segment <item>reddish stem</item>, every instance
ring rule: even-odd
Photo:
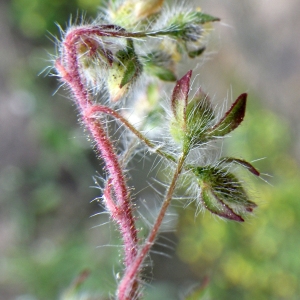
[[[80,73],[80,66],[78,60],[78,43],[81,39],[89,36],[93,34],[102,35],[109,35],[100,31],[99,28],[95,31],[88,28],[78,28],[68,33],[63,44],[63,51],[61,59],[56,61],[56,67],[61,77],[69,86],[74,96],[82,117],[82,121],[91,134],[93,139],[96,143],[96,147],[104,161],[107,170],[109,174],[109,182],[112,186],[116,203],[114,207],[115,208],[111,215],[118,224],[123,238],[125,254],[124,263],[127,268],[136,257],[138,241],[136,228],[131,206],[130,195],[126,183],[125,176],[119,163],[113,146],[106,134],[105,130],[99,121],[90,113],[93,103],[90,98],[85,82]],[[130,294],[133,295],[136,293],[137,284],[135,284]]]
[[[177,160],[171,155],[165,152],[160,149],[153,143],[148,139],[138,130],[125,118],[117,112],[109,107],[97,104],[90,107],[90,113],[95,115],[95,117],[97,113],[102,113],[107,114],[112,116],[116,119],[120,121],[141,141],[143,141],[149,148],[154,149],[155,149],[155,152],[172,162],[177,163]]]
[[[177,167],[173,176],[173,178],[168,190],[164,201],[158,215],[153,227],[147,238],[145,243],[140,250],[132,264],[126,269],[123,278],[120,283],[118,289],[118,299],[123,300],[130,300],[130,291],[131,291],[136,279],[136,274],[139,274],[143,263],[150,250],[153,245],[158,234],[159,229],[172,199],[173,194],[175,189],[177,180],[183,168],[186,155],[183,153],[180,159],[179,159]]]

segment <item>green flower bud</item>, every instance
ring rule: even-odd
[[[214,112],[208,96],[200,90],[188,104],[189,81],[190,83],[191,70],[190,73],[186,74],[182,79],[178,81],[174,89],[172,99],[172,109],[174,117],[171,121],[170,126],[170,132],[175,142],[182,144],[184,149],[188,151],[190,148],[207,141],[206,131],[211,127],[214,119]]]
[[[181,39],[184,41],[197,41],[202,35],[203,29],[202,25],[216,21],[219,21],[220,19],[203,13],[199,11],[194,12],[179,12],[170,18],[168,22],[168,28],[169,32],[168,34]]]
[[[205,208],[212,213],[224,218],[240,222],[244,222],[244,216],[252,212],[257,205],[254,202],[250,201],[241,183],[234,174],[230,173],[225,164],[231,162],[240,164],[245,167],[255,175],[259,176],[259,173],[252,165],[245,161],[232,158],[227,158],[220,160],[217,166],[198,167],[193,169],[193,172],[196,177],[201,188],[201,197],[200,201],[204,204]]]
[[[128,44],[126,48],[117,52],[112,66],[108,71],[107,86],[110,95],[113,102],[117,101],[125,95],[127,94],[131,86],[138,78],[142,71],[142,66],[139,61],[137,56],[135,53],[132,40],[128,40]]]
[[[205,47],[203,44],[203,39],[210,30],[211,26],[211,22],[218,21],[221,19],[203,13],[200,11],[196,11],[188,12],[179,10],[179,11],[174,13],[168,20],[165,26],[161,31],[164,34],[172,37],[176,39],[179,43],[178,45],[181,49],[181,51],[185,50],[189,56],[189,57],[193,58],[204,53]]]
[[[155,28],[152,34],[160,35],[169,36],[171,37],[175,47],[171,47],[176,50],[172,50],[177,57],[181,58],[181,56],[185,51],[189,57],[194,58],[202,54],[206,48],[204,44],[204,39],[211,30],[212,28],[211,23],[220,20],[220,19],[207,14],[202,13],[199,8],[197,11],[193,11],[182,9],[176,9],[178,10],[169,12],[169,17],[164,17],[163,12],[162,15],[161,22],[165,24],[159,28]],[[160,24],[160,19],[158,19],[157,24]]]
[[[210,99],[207,94],[200,90],[198,92],[188,104],[186,109],[187,129],[186,136],[185,138],[187,143],[192,147],[207,141],[206,134],[207,129],[210,128],[215,118],[213,108],[211,104]]]

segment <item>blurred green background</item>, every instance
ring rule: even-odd
[[[156,246],[155,251],[169,254],[170,258],[154,254],[152,258],[154,267],[149,273],[148,299],[180,299],[193,286],[209,279],[204,299],[299,299],[300,291],[300,203],[299,199],[300,185],[300,145],[299,141],[300,85],[299,18],[300,4],[297,0],[256,1],[213,0],[209,1],[194,1],[206,12],[221,17],[222,22],[215,25],[205,63],[201,62],[195,68],[200,84],[214,98],[232,100],[246,90],[249,94],[249,103],[245,121],[224,144],[224,153],[254,161],[265,158],[254,163],[261,171],[273,177],[265,177],[270,184],[247,176],[248,187],[259,206],[254,217],[241,224],[221,221],[204,212],[196,216],[192,205],[186,209],[178,208],[177,233],[165,233],[160,241],[173,249]],[[65,29],[72,15],[73,20],[84,11],[87,19],[96,16],[101,0],[68,0],[14,0],[0,2],[0,123],[0,299],[34,300],[39,299],[57,299],[83,270],[92,272],[80,290],[103,299],[113,293],[120,269],[118,237],[105,214],[90,218],[94,214],[101,211],[101,207],[91,200],[100,195],[98,190],[90,187],[94,185],[93,178],[102,169],[77,121],[77,111],[62,89],[53,95],[58,87],[57,78],[38,74],[52,63],[50,54],[55,54],[54,36],[60,36],[56,22]],[[152,200],[151,188],[136,197]],[[132,179],[144,177],[135,173]],[[145,177],[145,183],[137,182],[138,187],[147,184]]]

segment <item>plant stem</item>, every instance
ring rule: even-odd
[[[93,105],[90,112],[91,114],[95,114],[99,112],[102,113],[108,114],[114,117],[123,123],[133,134],[137,136],[137,138],[145,143],[149,148],[154,149],[156,153],[169,160],[175,163],[177,163],[177,161],[175,157],[167,153],[160,149],[157,149],[157,146],[153,143],[147,138],[138,130],[125,118],[114,110],[113,110],[108,107],[100,105]]]
[[[90,113],[93,103],[90,98],[85,82],[80,73],[80,66],[78,60],[78,42],[82,37],[77,30],[77,33],[71,32],[67,35],[63,46],[62,57],[56,61],[56,68],[63,81],[68,84],[74,96],[82,118],[82,122],[91,134],[92,138],[96,145],[96,148],[104,162],[109,175],[109,183],[113,188],[115,204],[109,207],[113,207],[111,215],[117,223],[120,229],[124,245],[124,250],[125,254],[124,261],[126,268],[130,266],[136,257],[138,244],[137,231],[132,211],[130,195],[126,183],[126,178],[121,167],[116,153],[112,144],[106,134],[105,130],[100,122],[93,117]],[[138,282],[136,277],[136,281],[133,283],[130,295],[133,296],[138,288]],[[89,34],[87,29],[80,34]]]
[[[176,185],[179,176],[183,169],[184,163],[186,157],[186,153],[182,153],[181,157],[180,157],[170,185],[167,192],[166,196],[153,227],[146,240],[142,248],[141,248],[132,264],[127,268],[121,281],[118,288],[118,300],[130,300],[129,296],[133,284],[136,280],[136,274],[139,274],[141,269],[142,264],[150,249],[153,246],[164,217],[170,204]]]

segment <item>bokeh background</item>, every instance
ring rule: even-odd
[[[271,177],[265,176],[269,183],[248,177],[249,189],[259,205],[255,215],[242,225],[218,220],[206,213],[196,216],[192,205],[186,209],[178,208],[177,229],[163,235],[160,244],[154,250],[171,256],[167,257],[155,253],[152,257],[154,268],[149,274],[148,299],[182,299],[183,295],[195,285],[207,282],[204,299],[299,299],[300,265],[300,165],[300,35],[300,2],[296,0],[256,0],[248,1],[222,0],[194,1],[205,11],[222,19],[221,24],[216,24],[205,60],[196,66],[197,78],[205,90],[215,99],[233,99],[246,90],[249,94],[248,112],[242,126],[236,130],[224,145],[224,153],[255,161],[254,165]],[[34,300],[39,299],[58,299],[82,271],[89,270],[90,274],[79,291],[91,293],[97,299],[106,298],[113,293],[120,268],[118,238],[106,215],[90,216],[102,210],[96,202],[89,202],[101,193],[93,187],[93,176],[101,172],[101,165],[97,160],[78,123],[75,108],[62,89],[55,93],[58,87],[56,78],[38,74],[51,64],[49,55],[56,53],[52,35],[59,36],[56,22],[65,28],[72,14],[73,20],[84,11],[87,18],[93,18],[97,13],[101,0],[7,0],[0,2],[0,226],[0,299]],[[137,194],[137,198],[151,199],[151,194]],[[143,175],[134,173],[140,186]]]

